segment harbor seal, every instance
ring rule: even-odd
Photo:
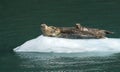
[[[77,39],[75,38],[79,39],[77,38],[84,39],[89,39],[93,38],[91,39],[96,38],[94,39],[105,38],[106,36],[106,34],[111,34],[112,32],[106,30],[102,30],[93,28],[89,28],[82,26],[81,25],[77,23],[75,26],[76,27],[62,27],[48,26],[45,24],[41,24],[41,29],[44,36],[56,37],[65,38],[73,38]]]
[[[106,36],[106,34],[113,34],[113,32],[105,30],[93,28],[89,28],[82,26],[78,23],[76,25],[77,30],[78,29],[83,33],[90,34],[96,37],[97,38],[105,38]]]
[[[76,35],[77,39],[80,35],[79,34],[75,34],[75,27],[58,27],[52,26],[48,26],[45,24],[41,24],[41,29],[44,36],[54,37],[65,38],[75,38]]]

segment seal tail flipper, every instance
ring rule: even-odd
[[[108,34],[113,34],[115,32],[107,31],[105,29],[105,33]]]

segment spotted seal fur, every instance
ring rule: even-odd
[[[81,25],[77,23],[75,26],[76,27],[62,27],[48,26],[45,24],[41,24],[41,29],[44,36],[56,37],[69,38],[75,38],[86,39],[90,38],[89,39],[93,38],[97,38],[97,39],[101,38],[105,38],[106,36],[106,34],[110,34],[114,33],[106,30],[102,30],[93,28],[89,28],[82,26]]]

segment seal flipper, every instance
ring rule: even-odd
[[[105,30],[104,32],[107,34],[113,34],[114,32],[109,31]]]

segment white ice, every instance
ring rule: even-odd
[[[12,49],[16,52],[48,52],[63,53],[68,53],[83,52],[120,52],[120,39],[116,38],[112,38],[98,39],[70,39],[60,38],[50,37],[46,37],[42,35],[40,36],[37,37],[37,38],[30,40],[26,42],[20,46],[19,46],[14,49]]]

